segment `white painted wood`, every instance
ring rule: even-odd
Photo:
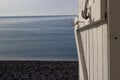
[[[101,0],[94,0],[91,5],[92,6],[91,9],[92,7],[91,11],[92,19],[94,21],[96,21],[101,19]]]
[[[94,77],[94,80],[97,80],[98,78],[98,72],[97,74],[98,70],[98,57],[97,48],[98,50],[97,45],[98,47],[97,39],[98,41],[97,36],[97,28],[94,28],[94,35],[93,33],[94,37],[93,40],[94,38],[93,42],[94,40],[94,75],[93,73]]]
[[[90,71],[89,69],[90,73],[90,80],[94,80],[94,75],[93,77],[94,71],[94,54],[93,47],[94,49],[93,44],[93,29],[91,29],[90,32]]]
[[[108,80],[108,54],[109,56],[108,51],[108,43],[107,39],[108,33],[107,35],[108,31],[107,33],[107,26],[106,28],[107,25],[108,24],[104,25],[103,26],[102,30],[103,34],[103,37],[102,42],[103,40],[102,46],[103,50],[102,54],[103,52],[103,75],[102,73],[103,77],[103,80]]]
[[[109,37],[108,31],[109,33],[108,23],[104,23],[105,19],[107,20],[105,16],[106,12],[106,9],[110,7],[105,8],[107,5],[106,0],[89,0],[89,3],[88,8],[91,8],[91,18],[93,21],[91,24],[89,19],[85,20],[81,15],[81,10],[83,10],[85,4],[84,4],[86,0],[79,0],[79,21],[85,23],[79,23],[79,28],[81,29],[76,28],[75,30],[76,40],[77,47],[79,60],[79,72],[80,80],[110,80],[109,75],[109,68],[110,66],[108,65],[110,60],[109,59],[109,47],[111,47],[107,45],[109,45]],[[86,67],[87,73],[84,72],[83,67]],[[84,28],[85,27],[90,27],[92,28],[87,28],[83,30],[80,30]],[[81,52],[81,47],[80,43],[81,43],[83,47],[82,46],[83,50]],[[85,58],[85,61],[80,61],[83,59],[81,59],[82,57]],[[87,64],[85,65],[83,65],[83,62]],[[97,22],[96,24],[92,24],[95,22]],[[84,56],[80,54],[84,53]],[[85,77],[85,76],[89,78],[88,79],[86,78]],[[90,25],[91,26],[86,26],[86,25]],[[100,23],[102,24],[99,24]],[[95,25],[97,26],[94,26]]]
[[[84,40],[84,32],[81,32],[81,36],[82,38],[81,37],[82,40],[83,45],[85,41]],[[81,80],[84,80],[83,75]],[[83,47],[84,49],[84,44]]]
[[[75,34],[77,47],[78,55],[78,57],[80,61],[79,63],[80,67],[79,69],[82,69],[78,72],[80,73],[80,78],[81,76],[83,80],[88,80],[88,76],[86,63],[84,51],[81,37],[81,33],[79,33],[78,30],[77,32],[75,28]],[[76,25],[76,27],[77,27],[77,26]]]
[[[103,50],[102,42],[103,44],[102,39],[102,34],[103,34],[102,30],[103,26],[97,28],[98,30],[98,37],[97,35],[98,41],[98,80],[102,80],[103,77],[102,73],[103,69],[102,65],[103,67],[103,62],[102,64],[103,60],[102,62],[103,58],[102,50],[103,52],[102,48]]]
[[[87,36],[86,34],[87,38],[87,44],[86,51],[87,49],[86,55],[87,53],[86,57],[87,55],[87,68],[88,74],[88,78],[90,77],[89,74],[89,69],[90,71],[89,67],[90,69],[89,65],[90,61],[89,59],[90,57],[89,53],[90,55],[89,46],[90,42],[88,41],[90,40],[89,37],[89,30],[86,31]]]

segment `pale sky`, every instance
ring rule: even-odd
[[[79,0],[0,0],[0,16],[24,16],[28,15],[26,16],[33,15],[72,15],[77,14],[78,3],[76,2]]]

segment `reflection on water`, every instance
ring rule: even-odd
[[[52,17],[47,17],[43,16],[45,17],[21,17],[23,18],[18,17],[4,18],[0,18],[0,59],[3,60],[1,59],[20,60],[59,60],[77,60],[77,55],[75,41],[74,36],[73,29],[71,25],[71,20],[73,17],[74,16],[70,16]]]

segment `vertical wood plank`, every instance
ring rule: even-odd
[[[81,37],[83,45],[83,49],[84,47],[84,32],[81,32]],[[83,75],[83,71],[82,74],[81,80],[84,80]]]
[[[98,45],[97,47],[97,28],[94,28],[94,80],[98,80],[98,75],[97,77],[98,70],[98,66],[97,68],[98,64],[97,57],[98,59],[97,49]]]
[[[90,80],[94,80],[94,53],[93,55],[94,51],[94,47],[93,49],[94,44],[93,41],[94,43],[93,38],[93,29],[91,29],[90,32]]]
[[[87,30],[86,33],[87,38],[87,42],[86,45],[87,43],[86,50],[87,56],[86,54],[87,60],[87,65],[88,77],[89,79],[89,61],[90,63],[89,58],[89,52],[90,54],[89,50],[90,46],[89,48],[89,40],[90,42],[89,37],[89,30]]]
[[[97,28],[98,30],[98,80],[102,80],[102,25]]]
[[[107,24],[103,25],[103,80],[108,80],[108,59],[107,46],[107,42],[108,44],[107,39]]]

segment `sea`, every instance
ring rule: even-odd
[[[4,17],[0,17],[0,60],[28,60],[53,61],[76,61],[78,60],[76,46],[74,34],[74,29],[72,25],[72,21],[74,17],[73,15],[65,16],[65,15],[63,16],[14,16]]]

